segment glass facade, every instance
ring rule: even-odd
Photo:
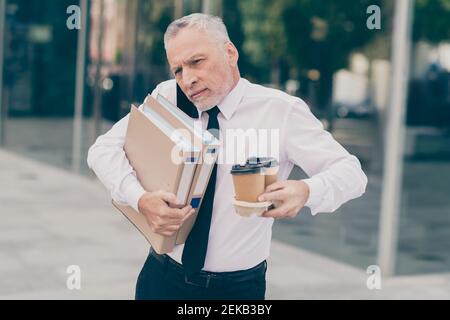
[[[232,39],[240,53],[239,63],[242,76],[254,82],[282,89],[305,100],[316,115],[341,144],[360,159],[369,181],[365,196],[348,203],[332,214],[320,214],[313,217],[306,208],[294,220],[278,220],[273,227],[275,239],[363,268],[377,263],[379,251],[380,220],[385,152],[389,139],[386,123],[390,107],[390,90],[393,23],[395,9],[393,0],[333,1],[203,0],[146,1],[96,0],[0,0],[4,5],[3,16],[3,77],[0,126],[2,147],[59,167],[70,169],[79,158],[82,175],[91,175],[85,163],[88,148],[99,134],[103,133],[128,112],[131,103],[139,103],[160,82],[170,78],[162,38],[167,25],[175,18],[193,12],[205,11],[222,16]],[[398,234],[395,250],[397,258],[395,274],[405,274],[450,271],[450,255],[447,249],[450,238],[450,40],[450,0],[434,1],[415,1],[414,6],[406,114],[404,122],[405,136],[401,183]],[[77,55],[79,30],[68,30],[66,23],[70,15],[65,11],[69,6],[83,1],[87,4],[86,51],[84,55]],[[81,122],[80,136],[74,136],[76,72],[84,71]],[[369,29],[367,8],[373,5],[380,9],[380,29]],[[80,156],[73,158],[74,140],[81,142]],[[298,179],[306,176],[300,168],[295,168],[290,177]],[[77,60],[84,60],[85,70],[77,70]]]
[[[67,32],[66,23],[66,16],[58,13],[65,12],[71,1],[13,1],[6,1],[4,27],[4,42],[2,104],[2,144],[7,148],[57,166],[68,168],[71,162],[72,120],[74,109],[75,77],[77,36],[76,32]]]
[[[411,60],[411,67],[405,125],[406,132],[400,212],[397,273],[402,274],[440,272],[450,271],[450,254],[447,248],[450,243],[450,49],[450,2],[443,0],[441,8],[438,2],[425,2],[417,1],[414,8],[413,41]]]

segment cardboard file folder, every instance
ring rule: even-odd
[[[191,187],[191,192],[189,196],[189,202],[196,211],[181,227],[177,235],[176,244],[181,244],[185,242],[189,233],[193,226],[205,192],[215,163],[217,159],[218,151],[220,143],[214,136],[207,131],[202,130],[200,121],[200,126],[195,126],[195,121],[164,97],[159,93],[156,100],[150,95],[146,98],[143,107],[154,111],[157,113],[175,128],[180,129],[180,133],[184,135],[185,139],[189,140],[193,146],[200,149],[201,156],[195,173]]]
[[[187,203],[191,190],[191,186],[200,156],[200,150],[193,147],[172,133],[170,127],[156,114],[146,114],[133,106],[131,110],[129,120],[124,147],[128,160],[136,172],[139,181],[146,191],[165,190],[175,194],[181,203]],[[154,233],[151,229],[143,215],[127,205],[120,204],[113,201],[113,205],[123,213],[138,229],[150,243],[155,250],[160,253],[166,253],[172,251],[176,241],[177,234],[167,237]]]
[[[153,191],[162,189],[176,194],[179,200],[186,205],[190,204],[196,211],[189,219],[185,221],[178,232],[170,238],[152,232],[144,216],[129,206],[120,204],[113,201],[114,206],[120,210],[140,231],[158,253],[167,253],[172,251],[175,245],[184,243],[195,222],[218,152],[219,141],[206,131],[195,129],[193,125],[195,121],[162,97],[158,97],[158,101],[149,96],[144,103],[141,111],[132,106],[124,148],[131,165],[135,170],[139,181],[146,191]],[[176,145],[178,154],[185,160],[183,164],[177,165],[171,161],[170,155]],[[178,134],[173,134],[175,129],[184,129]]]

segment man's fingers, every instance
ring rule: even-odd
[[[191,206],[187,206],[181,209],[173,208],[166,208],[163,216],[165,218],[179,220],[181,220],[193,210]]]
[[[288,210],[288,208],[284,206],[280,206],[282,207],[277,208],[267,211],[262,214],[263,217],[271,217],[273,218],[284,217],[286,213]]]
[[[265,188],[265,193],[268,193],[274,191],[278,189],[284,188],[286,181],[278,181],[269,185]]]
[[[195,210],[194,208],[193,210],[191,206],[184,207],[186,208],[181,209],[181,218],[180,222],[182,223],[188,219],[194,214]]]
[[[279,190],[266,193],[265,193],[259,196],[258,200],[262,202],[263,201],[283,200],[285,199],[285,193],[283,189]]]
[[[158,192],[158,194],[162,200],[166,201],[167,202],[172,205],[178,206],[181,205],[178,201],[176,195],[172,193],[165,191],[162,190]]]
[[[174,232],[172,231],[177,231],[185,221],[195,213],[195,209],[189,209],[191,210],[187,212],[182,219],[176,218],[168,218],[167,216],[163,218],[159,225],[159,228],[163,228],[165,231]]]
[[[278,181],[266,187],[265,192],[261,195],[259,196],[258,201],[267,201],[278,200],[282,200],[285,198],[284,193],[282,193],[284,188],[286,185],[286,181]]]

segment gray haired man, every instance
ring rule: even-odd
[[[138,278],[136,289],[136,299],[265,299],[267,259],[270,252],[271,232],[274,219],[295,218],[303,207],[309,207],[313,215],[322,212],[333,212],[344,203],[363,194],[367,183],[367,179],[357,158],[350,154],[323,129],[321,122],[316,119],[302,100],[277,90],[253,84],[240,77],[238,65],[238,51],[229,38],[221,18],[203,14],[193,14],[171,22],[164,37],[167,59],[175,79],[160,83],[151,94],[155,96],[161,94],[180,107],[191,116],[199,119],[205,128],[219,130],[222,147],[226,148],[227,142],[222,134],[225,130],[252,129],[279,130],[279,161],[278,181],[268,186],[258,201],[277,201],[277,207],[259,216],[244,218],[236,214],[233,205],[234,190],[230,171],[232,164],[219,162],[215,167],[195,224],[185,244],[176,246],[172,253],[161,255],[151,250]],[[128,204],[143,214],[154,231],[164,235],[173,235],[194,210],[189,206],[179,209],[173,208],[176,201],[175,195],[163,190],[144,190],[129,163],[123,149],[128,120],[128,115],[104,135],[99,137],[89,151],[88,164],[110,191],[114,200]],[[299,165],[310,177],[303,180],[287,180],[294,165]]]

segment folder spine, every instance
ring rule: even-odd
[[[204,192],[207,186],[212,169],[214,165],[214,163],[210,163],[203,160],[203,165],[202,163],[201,168],[199,173],[199,177],[195,186],[194,189],[193,195],[196,196],[201,196]],[[206,149],[205,152],[207,151]]]
[[[189,153],[184,156],[185,158],[183,169],[180,179],[177,192],[177,197],[178,201],[184,204],[188,204],[188,199],[191,186],[192,182],[199,159],[199,155],[195,153],[193,154]]]
[[[217,159],[218,149],[218,145],[207,145],[209,146],[204,146],[203,150],[201,162],[197,163],[197,168],[193,180],[191,188],[191,192],[189,198],[189,202],[191,206],[195,209],[195,214],[185,221],[185,222],[180,229],[177,235],[176,241],[176,245],[185,243],[188,235],[194,224],[203,199],[204,194],[206,190],[213,168]]]

